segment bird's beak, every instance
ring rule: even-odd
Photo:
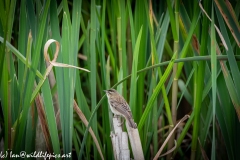
[[[107,90],[102,90],[105,92],[107,92]]]

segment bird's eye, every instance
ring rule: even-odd
[[[110,90],[107,90],[106,94],[107,92],[109,96],[110,95],[116,92],[115,91],[114,89],[109,89]]]

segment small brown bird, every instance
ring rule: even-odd
[[[126,120],[128,124],[131,128],[137,128],[137,126],[133,119],[131,111],[129,106],[125,100],[117,91],[113,89],[108,89],[110,90],[104,90],[106,93],[108,98],[108,102],[111,110],[114,114],[114,115],[118,115],[123,116]]]

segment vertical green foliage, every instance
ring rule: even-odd
[[[13,67],[10,67],[13,62],[12,56],[8,49],[4,46],[6,46],[6,41],[11,41],[12,31],[14,19],[15,8],[16,4],[16,0],[12,0],[11,3],[6,1],[4,6],[4,2],[3,0],[0,4],[1,5],[0,10],[2,10],[0,14],[4,14],[0,16],[1,22],[3,30],[2,32],[4,37],[4,41],[3,45],[1,45],[0,59],[2,63],[0,65],[0,74],[2,75],[0,79],[1,96],[0,100],[1,98],[3,102],[3,109],[4,117],[3,117],[5,125],[4,126],[4,140],[5,138],[4,148],[6,151],[9,147],[10,149],[11,140],[11,136],[9,136],[9,132],[11,132],[11,118],[12,120],[11,113],[11,104],[14,100],[14,98],[11,98],[11,86],[13,86],[13,82],[15,81],[10,82],[10,80],[14,78],[14,70],[11,71],[13,71],[10,75],[8,72]]]
[[[30,28],[32,33],[33,41],[34,45],[35,45],[37,37],[38,30],[39,24],[37,18],[36,14],[34,10],[34,2],[32,1],[26,1],[26,9],[28,21],[30,22],[29,25]]]
[[[75,85],[76,69],[63,68],[65,69],[56,69],[58,85],[58,93],[62,96],[66,98],[60,100],[60,105],[61,125],[62,129],[63,143],[64,153],[68,153],[72,152],[72,142],[73,120],[73,102],[75,89]],[[62,57],[57,58],[64,63],[74,65],[78,64],[77,63],[76,59],[78,51],[78,47],[79,31],[80,25],[81,5],[81,1],[73,1],[72,20],[72,24],[70,20],[70,15],[68,7],[68,2],[63,0],[63,7],[64,11],[63,16],[63,25],[62,30],[63,28],[62,41]],[[56,32],[56,36],[58,36],[57,34]],[[63,81],[62,78],[60,78],[63,77]],[[53,15],[54,17],[54,12]]]
[[[215,5],[215,9],[221,32],[226,42],[228,48],[229,49],[225,51],[226,53],[228,58],[228,62],[220,62],[223,73],[220,80],[217,81],[221,82],[218,84],[224,87],[218,87],[218,92],[220,96],[219,101],[219,105],[217,105],[216,113],[219,123],[226,145],[226,149],[228,154],[228,158],[231,159],[239,159],[240,155],[238,151],[236,151],[236,148],[238,148],[239,143],[236,142],[236,135],[238,135],[240,126],[236,122],[237,116],[239,121],[239,99],[240,101],[239,94],[240,96],[238,88],[240,83],[236,83],[239,81],[239,68],[237,65],[233,50],[234,45],[230,42],[230,38],[228,33],[226,29],[226,26],[220,13],[220,12]],[[224,76],[225,84],[223,81],[223,76]],[[233,111],[233,107],[235,107],[235,112]],[[231,104],[230,102],[230,98],[232,102]],[[230,106],[228,107],[223,107],[225,106]],[[235,120],[234,122],[234,118],[235,116]],[[230,65],[230,70],[229,68]],[[227,97],[225,98],[222,97]]]
[[[232,75],[233,85],[231,90],[230,88],[230,94],[232,95],[231,97],[236,111],[239,119],[240,119],[240,84],[238,83],[240,80],[240,71],[235,58],[233,48],[228,35],[225,24],[224,24],[222,16],[221,17],[220,12],[217,8],[216,10],[217,16],[220,25],[220,29],[225,41],[226,41],[227,47],[228,45],[228,50],[226,50],[226,54],[228,57],[230,69],[231,73],[232,71]],[[228,82],[227,84],[229,84]]]
[[[164,46],[167,46],[163,44],[168,44],[167,41],[167,34],[166,34],[168,30],[169,24],[169,20],[170,18],[168,13],[169,11],[167,10],[166,14],[164,16],[163,22],[158,24],[158,29],[157,29],[160,33],[158,42],[156,41],[156,48],[157,46],[156,55],[155,57],[159,56],[158,57],[158,61],[155,63],[160,62],[161,62],[164,54]],[[163,86],[162,94],[163,96],[163,100],[165,107],[168,120],[169,125],[173,125],[172,119],[171,110],[169,102],[167,95],[168,91],[168,89],[165,89],[165,86]],[[155,40],[158,39],[157,34],[156,32]],[[159,73],[159,79],[162,76],[160,72]],[[169,82],[169,86],[170,86],[172,82],[170,80]],[[171,50],[171,55],[173,55],[172,51]]]
[[[70,77],[69,73],[70,69],[66,68],[64,68],[60,74],[63,80],[62,87],[62,93],[59,93],[61,90],[60,90],[57,92],[62,95],[59,97],[63,97],[65,98],[60,101],[60,109],[61,125],[63,141],[63,147],[64,153],[68,153],[71,152],[71,144],[70,133],[72,129],[72,125],[70,118],[72,114],[72,112],[70,112],[72,106],[70,106]],[[69,63],[70,47],[69,49],[70,35],[70,29],[69,29],[71,26],[69,19],[67,17],[67,12],[64,12],[63,14],[63,18],[62,33],[63,31],[62,38],[62,62],[65,63]],[[60,85],[59,83],[58,87]]]
[[[139,130],[141,131],[144,124],[148,115],[152,108],[152,106],[156,98],[159,93],[162,86],[166,80],[169,75],[171,71],[175,60],[175,56],[173,56],[171,61],[168,66],[165,72],[155,88],[153,94],[152,94],[150,99],[149,100],[145,110],[140,120],[138,127]]]
[[[58,41],[59,42],[61,42],[60,31],[59,26],[60,28],[59,23],[57,12],[57,4],[55,0],[52,0],[50,6],[50,23],[52,34],[52,38]],[[61,49],[58,57],[59,58],[57,59],[61,59],[59,57],[61,57],[62,56],[61,51]]]
[[[200,112],[202,104],[202,96],[204,85],[204,74],[206,62],[204,61],[199,62],[197,73],[196,71],[195,74],[197,74],[196,85],[196,97],[194,98],[195,102],[194,106],[195,114],[194,121],[193,136],[191,150],[192,148],[191,157],[192,160],[196,158],[196,151],[198,142],[198,138],[200,121]],[[202,56],[206,55],[207,51],[207,41],[209,25],[209,21],[206,16],[203,16],[202,29],[201,39],[200,54]],[[203,1],[204,7],[207,13],[209,13],[209,2],[207,1]]]
[[[183,47],[179,54],[181,58],[186,57],[186,56],[188,52],[188,48],[190,45],[192,38],[192,36],[195,30],[198,23],[200,12],[199,14],[199,9],[198,4],[195,0],[193,6],[193,16],[187,37]],[[188,131],[188,130],[191,126],[192,123],[194,119],[195,114],[195,110],[194,109],[180,136],[178,139],[177,144],[178,144],[177,146],[179,147],[182,141],[186,135]],[[194,99],[193,106],[195,106],[196,90],[196,83],[197,75],[198,74],[194,74],[194,83],[192,87],[193,89],[193,95]],[[183,67],[186,64],[184,63],[179,63],[177,74],[177,78],[178,77],[181,75]],[[197,72],[197,62],[193,62],[194,72],[195,73]],[[189,23],[184,23],[186,29],[188,29],[189,26],[188,25]],[[186,17],[182,16],[180,22],[184,20]],[[192,8],[192,3],[191,6]],[[181,7],[182,9],[182,6]]]
[[[111,41],[108,40],[107,36],[106,34],[105,40],[106,46],[109,52],[111,60],[111,65],[113,68],[114,75],[117,75],[113,77],[114,82],[118,81],[117,80],[117,76],[118,72],[117,68],[118,62],[116,57],[117,51],[117,33],[118,33],[116,29],[117,29],[117,19],[116,17],[119,13],[119,8],[117,6],[117,1],[111,1],[110,3],[110,7],[107,7],[107,15],[109,23],[109,28],[110,36],[109,36]]]
[[[137,71],[139,52],[142,33],[142,28],[141,28],[138,35],[136,43],[134,50],[133,58],[132,69],[131,83],[130,94],[131,92],[130,101],[130,105],[134,110],[138,110],[139,106],[136,106],[137,92]]]
[[[49,128],[50,135],[51,137],[52,145],[54,153],[60,153],[60,146],[58,134],[57,125],[55,119],[53,107],[51,95],[49,95],[50,90],[48,82],[44,82],[42,89],[43,94],[44,102],[47,103],[45,106],[47,120]],[[52,0],[50,6],[50,23],[52,34],[52,38],[58,41],[59,42],[61,42],[60,32],[59,28],[59,24],[57,12],[57,4],[55,0]],[[63,68],[58,67],[56,68],[55,69],[56,73],[57,89],[58,97],[63,96],[63,79],[61,74],[63,70]],[[58,58],[57,62],[62,62],[62,53],[60,49]],[[58,98],[60,107],[63,104],[63,100],[65,99],[60,98]],[[62,125],[62,120],[61,122],[61,127]],[[60,113],[61,115],[61,110]]]
[[[157,42],[158,38],[157,37],[157,32],[155,35],[154,25],[153,21],[155,16],[153,12],[152,11],[153,6],[150,1],[149,6],[149,8],[146,2],[145,3],[145,10],[146,12],[149,29],[150,34],[151,54],[152,65],[156,63],[162,61],[160,60],[162,53],[161,53],[163,50],[163,46],[161,49],[162,44],[160,44],[161,41],[164,42],[166,37],[167,36],[163,36],[164,34],[163,32],[161,37],[158,44]],[[160,67],[157,68],[152,70],[151,79],[156,79],[151,81],[150,87],[155,88],[153,91],[155,91],[154,92],[149,101],[153,99],[151,98],[157,95],[154,94],[158,93],[159,85],[161,82],[159,82],[157,86],[156,85],[156,81],[158,78],[160,81],[163,80],[168,74],[166,69],[165,73],[166,73],[163,77]],[[158,116],[161,111],[162,111],[162,107],[157,108],[158,104],[157,105],[158,101],[157,101],[151,105],[154,105],[152,106],[153,110],[151,111],[153,115],[149,115],[149,124],[153,123],[154,124],[156,125],[158,121]],[[163,87],[160,87],[162,91],[163,99],[164,102],[166,107],[167,117],[170,125],[172,125],[172,118],[170,110],[169,101],[167,95],[166,89],[164,85],[161,86]],[[146,124],[146,128],[154,132],[153,137],[153,141],[158,141],[158,138],[156,133],[157,131],[157,126],[149,127]],[[160,27],[163,29],[162,33],[166,28],[167,30],[169,16],[165,16],[166,23],[158,24],[158,27]],[[156,153],[157,152],[158,144],[154,142],[154,153]],[[160,53],[157,54],[157,47],[160,52]],[[172,70],[171,69],[171,65],[170,64],[168,69]],[[152,121],[152,117],[154,116],[153,120]],[[151,96],[151,94],[153,93],[149,92]],[[145,134],[148,132],[146,130]],[[158,110],[158,112],[155,111]]]
[[[21,90],[20,97],[20,104],[22,104],[22,100],[24,96],[23,97],[24,89],[26,86],[27,85],[26,82],[27,75],[29,71],[27,66],[29,62],[31,56],[32,46],[32,36],[30,31],[28,38],[27,47],[26,52],[27,50],[26,57],[26,62],[23,75],[23,79],[22,84],[20,90]],[[35,148],[31,145],[34,143],[32,143],[34,138],[33,138],[35,134],[33,134],[33,132],[35,133],[35,130],[34,126],[35,119],[33,120],[33,118],[31,116],[31,112],[29,112],[28,115],[27,123],[27,127],[26,127],[29,132],[26,133],[26,137],[29,137],[25,139],[25,148],[27,153],[30,153],[32,148],[33,149]],[[17,115],[19,116],[19,110],[16,110]],[[31,122],[33,121],[33,123]]]
[[[18,49],[20,53],[22,53],[23,56],[26,56],[26,51],[27,33],[27,24],[26,7],[25,0],[22,0],[20,6],[20,12],[19,29],[18,45]],[[22,60],[18,59],[18,75],[19,89],[20,87],[22,94],[23,92],[23,87],[22,87],[24,84],[25,78],[23,77],[24,73],[24,64],[20,61]],[[18,110],[16,106],[15,112],[17,113]],[[16,120],[16,117],[13,119]]]
[[[61,153],[60,148],[59,139],[57,129],[57,125],[55,119],[54,108],[52,100],[51,90],[50,89],[49,82],[47,81],[45,81],[42,87],[43,98],[45,106],[46,116],[48,124],[50,136],[51,136],[52,145],[54,153],[59,154]]]
[[[171,1],[167,1],[169,14],[170,16],[170,20],[173,37],[174,41],[173,48],[173,53],[176,54],[176,58],[178,58],[179,52],[179,0],[176,0],[174,4],[175,7],[174,8],[175,15],[174,16],[170,2]],[[177,104],[178,96],[177,98],[178,90],[178,78],[177,73],[178,67],[178,63],[175,63],[173,67],[173,72],[172,74],[174,78],[173,77],[172,92],[172,102],[171,106],[172,118],[173,125],[176,125],[177,115]],[[173,134],[169,141],[168,146],[168,150],[169,150],[173,147],[175,134]],[[172,154],[170,154],[166,157],[169,158],[170,158]],[[171,128],[170,131],[172,130]]]
[[[134,30],[136,34],[137,33],[141,30],[139,29],[142,28],[142,39],[140,43],[139,54],[138,66],[138,70],[139,70],[145,67],[146,63],[147,52],[148,38],[148,26],[146,22],[146,17],[147,19],[146,12],[144,12],[145,8],[145,4],[140,1],[136,1],[135,7],[134,18],[134,22],[135,26]],[[144,82],[145,74],[141,74],[138,76],[137,87],[137,94],[138,100],[136,104],[136,108],[133,110],[133,114],[136,122],[138,123],[140,119],[140,115],[142,114],[145,96],[144,91]],[[135,37],[132,37],[132,42],[136,41],[135,40]],[[132,48],[134,48],[134,45],[132,45]]]
[[[226,24],[231,32],[230,32],[234,38],[235,41],[239,48],[240,44],[240,28],[237,17],[237,11],[239,14],[239,2],[238,5],[234,5],[234,3],[229,3],[232,1],[215,0],[214,1],[219,10],[221,10],[221,17],[225,19]],[[235,7],[235,12],[234,10]]]
[[[32,1],[0,0],[0,63],[0,101],[3,113],[1,119],[2,136],[4,133],[5,150],[14,146],[13,151],[18,152],[23,150],[29,153],[35,150],[35,143],[36,123],[38,118],[33,95],[34,83],[38,84],[44,78],[40,72],[44,72],[46,68],[42,53],[42,49],[46,40],[51,38],[57,40],[61,45],[57,62],[83,67],[87,66],[91,73],[86,73],[67,68],[53,67],[53,71],[57,83],[51,88],[47,79],[36,93],[40,94],[43,101],[46,120],[50,136],[50,141],[54,153],[71,153],[79,159],[99,159],[96,147],[88,133],[89,127],[93,128],[106,159],[113,159],[113,153],[110,136],[112,111],[109,112],[106,97],[101,90],[116,87],[129,103],[136,123],[140,132],[145,159],[152,158],[164,141],[166,131],[161,130],[173,124],[169,100],[172,100],[172,105],[178,104],[178,112],[179,118],[184,114],[191,114],[189,120],[184,124],[177,142],[177,149],[173,155],[191,157],[181,144],[186,144],[192,147],[191,159],[197,159],[202,158],[201,150],[205,152],[212,159],[225,158],[232,159],[239,159],[240,155],[238,151],[239,145],[236,139],[240,133],[238,116],[239,112],[240,78],[239,65],[237,56],[239,52],[238,41],[239,37],[237,20],[232,15],[239,17],[239,3],[232,1],[215,0],[211,9],[209,1],[203,0],[203,8],[211,15],[212,23],[207,19],[205,13],[199,11],[199,1],[184,2],[174,1],[153,1],[109,0],[94,1],[62,0]],[[89,122],[86,128],[73,111],[73,101],[76,97],[79,106]],[[52,96],[56,93],[58,97],[61,128],[58,128],[54,111],[55,103]],[[215,35],[214,24],[218,26],[228,49],[222,48],[219,33]],[[177,90],[177,83],[173,82],[173,78],[181,80],[184,90]],[[223,55],[218,68],[216,52]],[[27,46],[27,35],[31,29],[33,43],[31,45],[31,36]],[[51,58],[55,50],[55,44],[48,51]],[[187,133],[192,135],[192,142],[185,141]],[[172,95],[168,93],[171,87],[175,88]],[[176,59],[179,64],[174,64],[174,60],[179,57],[186,59]],[[211,55],[204,57],[198,56],[207,55],[211,50]],[[20,5],[19,9],[15,9],[15,5]],[[172,56],[172,60],[168,63],[168,58]],[[174,67],[174,76],[170,76]],[[180,37],[177,29],[181,28]],[[162,110],[165,104],[167,110]],[[58,134],[62,134],[59,140]],[[201,149],[197,146],[201,143]],[[186,106],[190,107],[185,111]],[[9,135],[13,133],[13,138]]]
[[[95,0],[93,0],[91,3],[91,17],[90,31],[91,29],[90,36],[90,58],[90,68],[91,72],[90,73],[90,77],[91,101],[91,109],[92,111],[95,109],[97,102],[96,92],[96,84],[97,86],[96,79],[97,75],[96,68],[97,55],[95,47],[96,39],[96,20],[97,22],[96,7]],[[95,114],[93,118],[92,128],[93,128],[94,133],[98,135],[97,128],[97,114]],[[94,148],[94,157],[97,158],[97,151],[95,147]]]
[[[193,34],[195,30],[198,23],[200,13],[199,10],[198,4],[195,0],[194,3],[194,12],[193,17],[191,23],[191,24],[186,40],[182,49],[180,52],[180,58],[185,58],[188,52],[187,53],[188,49],[188,48],[191,42]],[[183,67],[184,63],[179,63],[177,74],[177,76],[178,78],[181,74]],[[187,25],[186,23],[185,25]]]
[[[101,22],[101,33],[98,42],[100,43],[99,46],[99,56],[101,64],[101,68],[102,90],[110,88],[110,84],[108,78],[110,75],[108,74],[110,74],[108,70],[109,69],[106,63],[105,56],[105,39],[104,41],[106,34],[106,17],[106,0],[103,0],[101,10]],[[101,134],[110,134],[110,124],[111,119],[109,117],[109,109],[107,99],[103,102],[102,107],[102,113],[103,121],[102,119],[104,132]],[[105,157],[110,159],[111,157],[112,159],[112,147],[111,140],[108,138],[104,138],[102,143],[106,145],[105,155],[106,155]],[[101,89],[100,92],[102,92]]]
[[[3,68],[1,79],[1,94],[2,104],[4,107],[3,106],[4,120],[5,124],[4,133],[4,137],[5,141],[4,146],[4,150],[7,150],[8,149],[10,144],[9,143],[8,138],[9,140],[8,127],[10,127],[8,123],[8,119],[10,118],[8,112],[8,108],[9,104],[8,99],[9,90],[8,85],[8,80],[7,63],[6,58],[4,58],[3,62],[3,66],[2,70]]]
[[[70,42],[71,42],[69,46],[70,46],[69,50],[70,50],[69,56],[69,60],[68,64],[70,64],[76,66],[77,66],[78,45],[78,42],[80,30],[80,26],[82,2],[81,0],[75,0],[73,1],[72,18],[72,24]],[[69,105],[70,115],[69,120],[70,118],[69,125],[70,125],[69,130],[69,141],[72,142],[73,123],[73,104],[75,89],[76,73],[76,69],[70,69],[69,74],[70,79],[69,80],[70,95],[69,96],[70,100]],[[72,151],[72,144],[71,142],[69,146],[70,150],[68,151]]]
[[[224,138],[224,142],[226,145],[227,155],[228,159],[239,159],[236,157],[239,157],[238,151],[236,151],[235,147],[238,147],[239,143],[237,143],[236,138],[237,135],[239,135],[239,131],[240,126],[234,120],[233,122],[234,116],[236,121],[237,117],[237,116],[234,110],[233,104],[231,102],[231,97],[228,93],[227,83],[230,83],[228,82],[227,82],[224,74],[222,73],[217,80],[217,84],[221,85],[222,86],[217,88],[217,92],[219,96],[220,101],[217,101],[216,110],[216,115],[222,134]],[[229,75],[229,71],[227,71],[228,73]],[[227,107],[224,106],[229,106]]]
[[[212,19],[211,26],[211,62],[212,80],[212,92],[213,110],[212,114],[213,120],[213,131],[212,152],[211,159],[214,160],[216,159],[216,151],[215,153],[216,147],[215,129],[215,124],[216,106],[216,101],[217,79],[217,68],[216,51],[216,44],[215,33],[214,22],[215,24],[214,17],[214,11],[213,2],[212,5],[212,11],[211,15]]]
[[[34,112],[34,110],[32,110],[32,107],[28,113],[27,117],[26,130],[26,137],[24,147],[24,151],[29,154],[35,151],[35,143],[34,143],[35,141],[36,127],[35,128],[36,124],[35,126],[36,122],[36,118],[38,117],[33,117],[31,114],[36,114],[36,110],[35,109],[35,113]]]
[[[120,68],[122,68],[123,73],[123,77],[126,77],[128,73],[127,62],[126,45],[126,12],[126,8],[125,1],[119,0],[118,1],[118,2],[120,13],[118,21],[119,28],[118,32],[119,56],[121,61],[120,62]],[[127,98],[127,94],[126,94],[128,89],[127,84],[126,82],[123,82],[123,86],[122,91],[124,97]]]
[[[16,146],[15,146],[18,151],[22,149],[20,149],[22,142],[23,144],[24,136],[24,131],[26,124],[27,116],[29,109],[30,105],[31,95],[33,87],[35,77],[36,73],[37,66],[39,61],[40,53],[40,52],[42,45],[43,36],[46,23],[47,16],[48,10],[50,3],[50,1],[48,0],[45,5],[44,8],[42,18],[39,25],[38,35],[36,38],[34,49],[32,56],[32,70],[29,74],[27,81],[28,84],[26,88],[25,95],[23,102],[23,107],[22,116],[19,128],[19,134],[17,134],[16,141]]]

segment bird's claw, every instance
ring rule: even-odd
[[[119,127],[123,125],[124,121],[122,122],[117,126]]]

